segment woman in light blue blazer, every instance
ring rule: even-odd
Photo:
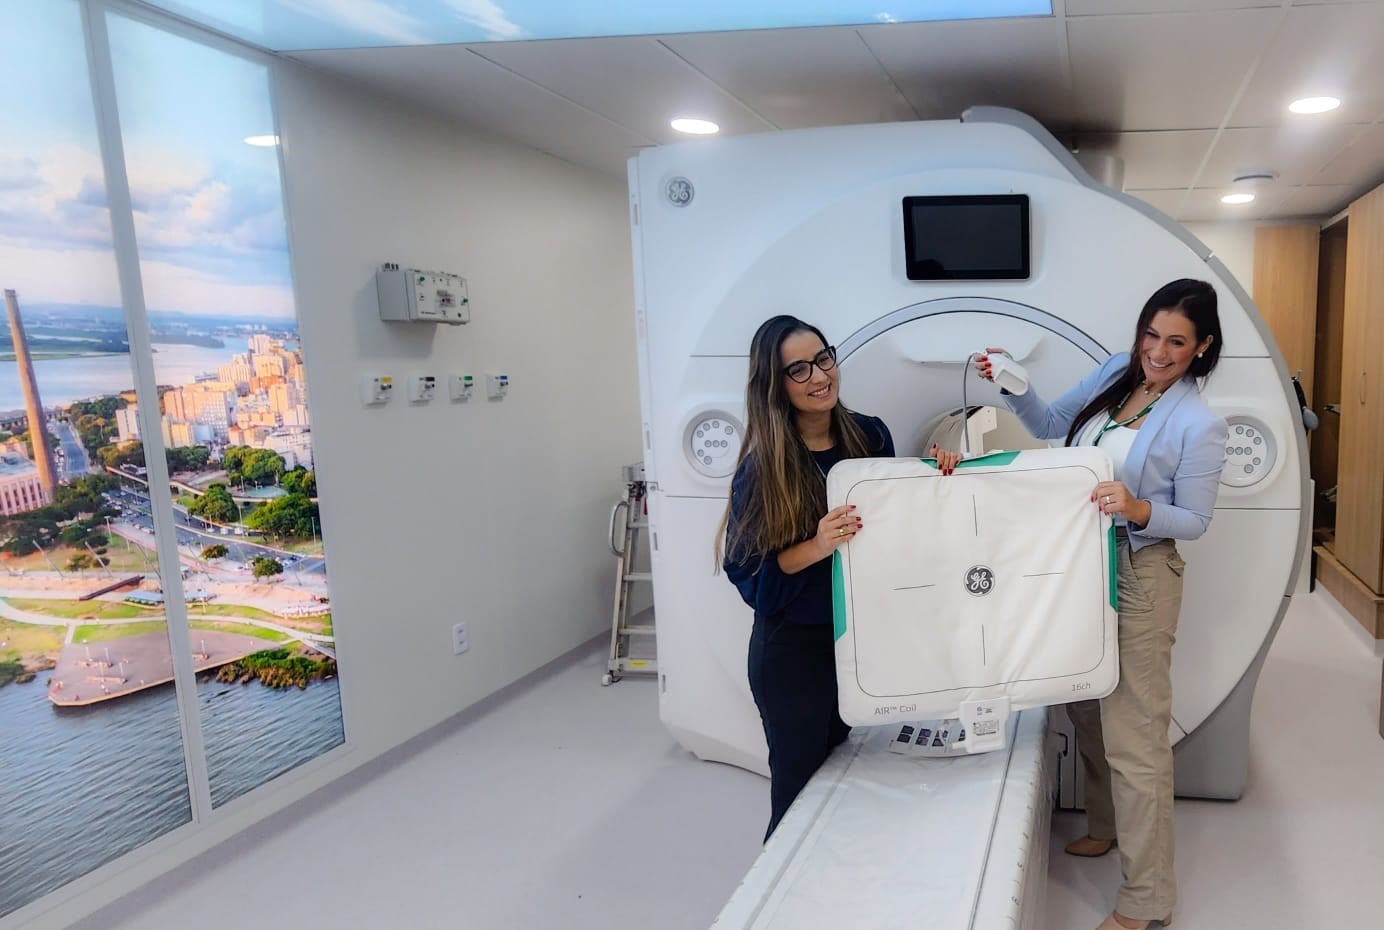
[[[1142,930],[1164,927],[1171,919],[1176,893],[1173,863],[1173,759],[1168,730],[1171,713],[1171,657],[1182,593],[1183,562],[1173,540],[1200,538],[1212,520],[1227,439],[1227,424],[1201,400],[1198,383],[1215,368],[1222,348],[1216,293],[1207,282],[1180,278],[1151,295],[1139,317],[1130,351],[1112,356],[1051,405],[1031,390],[1022,396],[1005,394],[1005,401],[1036,439],[1065,438],[1065,445],[1096,445],[1111,455],[1116,480],[1096,484],[1090,500],[1116,521],[1118,567],[1120,682],[1105,700],[1066,705],[1076,728],[1086,776],[1087,835],[1066,847],[1073,855],[1100,856],[1118,844],[1125,878],[1113,912],[1096,930]],[[975,365],[983,378],[992,378],[988,354],[979,356]]]

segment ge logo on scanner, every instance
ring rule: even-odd
[[[694,185],[687,178],[679,176],[668,181],[665,190],[668,201],[673,205],[679,207],[685,207],[691,203],[695,195]]]
[[[971,595],[982,596],[990,593],[994,584],[994,573],[988,566],[974,566],[967,570],[965,578],[965,588]]]

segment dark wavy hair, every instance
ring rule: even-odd
[[[1204,378],[1217,366],[1223,343],[1216,292],[1210,283],[1194,279],[1178,279],[1161,287],[1150,296],[1139,315],[1130,352],[1129,365],[1121,377],[1090,401],[1075,417],[1066,439],[1066,445],[1073,445],[1082,428],[1092,417],[1105,412],[1113,413],[1144,379],[1140,344],[1156,313],[1165,310],[1181,313],[1190,320],[1196,333],[1196,341],[1199,346],[1209,335],[1213,339],[1204,352],[1193,358],[1185,377]]]

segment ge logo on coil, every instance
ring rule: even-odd
[[[976,596],[982,596],[990,593],[994,585],[994,573],[988,566],[974,566],[967,570],[965,578],[965,587],[969,594]]]
[[[669,202],[673,205],[679,207],[685,207],[691,203],[695,194],[693,185],[687,178],[679,176],[669,180],[666,186],[666,195]]]

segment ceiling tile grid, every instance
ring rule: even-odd
[[[1023,110],[1048,125],[1062,120],[1071,100],[1070,80],[1063,52],[1062,23],[1058,19],[1037,19],[907,24],[865,27],[857,31],[922,119],[954,119],[972,105],[1008,106]]]
[[[970,105],[1014,106],[1038,118],[1062,140],[1086,151],[1109,151],[1124,160],[1126,189],[1181,219],[1260,219],[1281,211],[1334,213],[1353,197],[1384,181],[1384,0],[1333,2],[1261,0],[1059,0],[1051,17],[797,29],[294,53],[296,58],[597,171],[621,175],[626,158],[644,145],[686,140],[667,125],[674,115],[715,119],[725,135],[881,121],[956,118]],[[1218,203],[1237,174],[1254,170],[1276,173],[1253,204],[1236,207]],[[1305,117],[1286,111],[1290,98],[1335,91],[1345,103],[1333,113]]]
[[[718,123],[726,134],[736,135],[775,129],[773,124],[651,37],[636,37],[493,44],[469,47],[478,55],[523,76],[594,113],[598,113],[644,137],[660,143],[670,143],[684,139],[669,126],[671,117],[694,113]]]
[[[1214,129],[1199,130],[1143,132],[1073,134],[1069,141],[1083,150],[1094,150],[1115,155],[1124,162],[1124,184],[1126,189],[1188,188],[1193,185],[1198,168],[1211,149],[1218,135]]]
[[[1208,160],[1196,182],[1199,186],[1212,187],[1219,185],[1229,187],[1236,176],[1252,172],[1271,171],[1277,173],[1276,183],[1289,186],[1311,183],[1319,171],[1358,135],[1362,126],[1327,124],[1309,128],[1298,124],[1286,124],[1275,128],[1249,128],[1227,129],[1220,134]]]
[[[1297,6],[1285,12],[1283,24],[1266,48],[1253,81],[1231,115],[1229,126],[1270,126],[1285,123],[1369,123],[1384,113],[1384,2]],[[1343,100],[1340,108],[1329,113],[1307,116],[1287,112],[1287,105],[1294,99],[1310,96],[1335,96]]]
[[[662,45],[781,129],[811,128],[824,125],[913,120],[919,117],[856,29],[823,28],[774,31],[672,36],[661,39]]]
[[[626,158],[654,141],[587,110],[520,75],[501,68],[461,47],[425,47],[421,48],[369,49],[295,53],[294,58],[340,77],[450,117],[471,126],[608,174],[621,172]]]
[[[1278,27],[1283,14],[1281,10],[1255,8],[1186,15],[1178,14],[1084,17],[1067,20],[1074,89],[1073,121],[1076,128],[1136,130],[1218,129],[1261,50]]]

